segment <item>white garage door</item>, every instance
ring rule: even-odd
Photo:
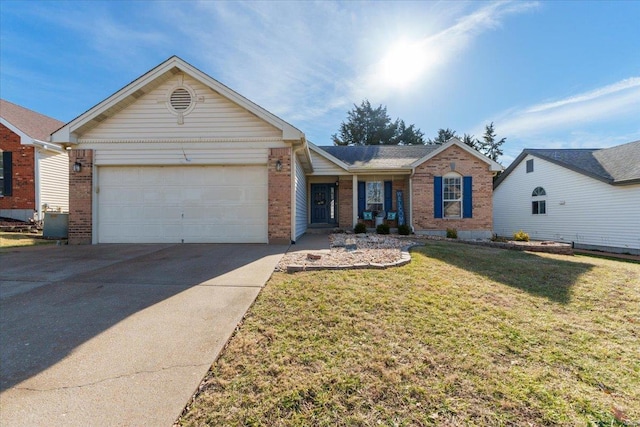
[[[198,166],[142,167],[105,167],[98,167],[98,194],[97,231],[99,243],[267,243],[267,170],[265,166]]]

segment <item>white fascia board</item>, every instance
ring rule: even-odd
[[[57,153],[66,153],[66,150],[60,145],[56,143],[49,142],[37,140],[38,139],[33,139],[32,141],[34,145],[38,146],[45,150]]]
[[[21,145],[33,145],[33,141],[34,139],[12,124],[5,119],[0,117],[0,123],[8,128],[14,133],[20,136],[20,141]]]
[[[458,139],[459,138],[452,138],[435,150],[431,152],[422,158],[411,164],[412,169],[416,167],[428,160],[436,156],[453,145],[455,145],[482,161],[489,165],[489,171],[496,172],[504,170],[503,166],[483,155],[476,150],[468,146]]]
[[[350,171],[350,166],[338,159],[332,155],[321,149],[310,141],[308,141],[309,148],[317,154],[335,164],[346,171]]]

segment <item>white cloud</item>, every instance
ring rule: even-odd
[[[542,104],[538,104],[519,110],[509,111],[494,121],[500,124],[501,133],[517,136],[531,136],[546,133],[561,131],[568,132],[578,130],[582,127],[591,125],[595,122],[605,122],[623,118],[640,117],[640,77],[632,77],[616,83],[558,100]]]

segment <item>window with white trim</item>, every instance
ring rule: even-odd
[[[532,193],[532,215],[542,215],[546,214],[546,201],[545,199],[546,195],[546,191],[541,187],[536,187]]]
[[[443,218],[462,218],[462,202],[463,198],[462,185],[462,177],[455,173],[449,173],[443,177]]]
[[[379,212],[383,210],[384,202],[384,187],[382,181],[370,181],[366,183],[366,210],[369,211]]]

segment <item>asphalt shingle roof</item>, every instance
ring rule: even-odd
[[[498,186],[523,159],[529,154],[549,161],[593,178],[612,184],[627,184],[640,182],[640,141],[636,141],[613,147],[601,149],[525,149],[507,169],[495,182],[494,188]]]
[[[42,141],[47,141],[50,134],[64,125],[64,123],[55,119],[17,105],[5,100],[0,99],[0,116],[27,135],[32,138]]]
[[[410,146],[388,145],[367,145],[365,146],[320,146],[319,148],[335,157],[350,166],[361,168],[382,169],[391,169],[405,167],[427,155],[440,147],[437,145],[414,145]]]

